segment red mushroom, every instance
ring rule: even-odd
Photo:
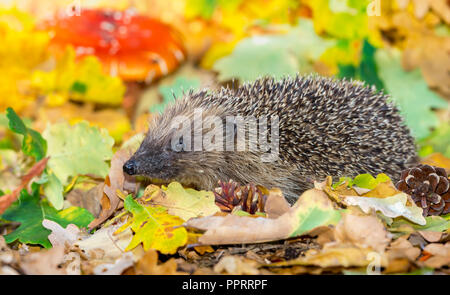
[[[185,51],[181,39],[176,31],[168,25],[163,23],[158,20],[137,14],[132,10],[120,11],[83,9],[80,14],[71,16],[59,15],[53,20],[46,23],[45,28],[51,32],[52,39],[51,43],[53,47],[64,48],[69,44],[74,46],[78,56],[95,55],[101,60],[106,70],[113,75],[118,75],[125,81],[145,81],[149,82],[158,77],[165,75],[174,70],[185,57]]]

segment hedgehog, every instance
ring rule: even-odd
[[[254,183],[268,188],[279,187],[290,204],[295,202],[302,193],[327,176],[331,176],[335,179],[342,176],[354,176],[364,173],[376,174],[385,173],[393,179],[397,178],[400,171],[417,163],[417,158],[414,140],[397,109],[386,94],[360,81],[323,77],[317,75],[297,76],[277,80],[273,78],[261,78],[251,83],[245,83],[237,87],[222,87],[217,90],[190,91],[170,105],[160,114],[153,117],[149,124],[149,129],[139,148],[123,166],[124,172],[130,175],[141,175],[151,179],[166,182],[177,181],[186,186],[204,190],[212,190],[219,181],[233,180],[241,184]]]

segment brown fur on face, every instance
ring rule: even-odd
[[[405,168],[417,160],[414,142],[395,107],[387,101],[387,96],[363,85],[361,82],[338,80],[314,76],[298,77],[277,81],[270,79],[261,79],[234,89],[222,89],[215,92],[202,91],[189,94],[167,107],[163,114],[154,118],[145,139],[138,150],[124,166],[124,171],[170,181],[176,180],[185,185],[191,185],[199,189],[212,190],[219,180],[227,181],[232,179],[243,184],[252,182],[269,188],[276,187],[281,188],[289,201],[294,201],[300,193],[313,185],[313,180],[321,180],[326,176],[353,176],[363,173],[379,174],[383,172],[394,178]],[[262,162],[260,151],[207,151],[203,148],[199,151],[173,151],[172,141],[182,129],[171,125],[178,116],[183,116],[193,122],[195,109],[201,109],[205,122],[212,115],[221,118],[224,130],[230,127],[226,120],[227,116],[237,115],[258,117],[278,115],[279,119],[279,158],[273,162]],[[193,148],[194,130],[192,123],[191,128],[191,148]],[[211,129],[203,128],[200,133],[204,136]]]

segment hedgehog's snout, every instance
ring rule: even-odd
[[[123,171],[128,174],[130,175],[134,175],[137,174],[137,164],[135,160],[133,159],[129,159],[123,166]]]

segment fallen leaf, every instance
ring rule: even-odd
[[[42,226],[51,231],[51,233],[48,238],[53,247],[60,246],[66,246],[66,244],[70,245],[74,243],[79,237],[81,233],[80,229],[76,225],[72,224],[66,225],[68,227],[64,228],[56,222],[46,219],[42,220]]]
[[[178,216],[184,220],[189,220],[190,218],[206,216],[212,215],[217,212],[220,212],[220,208],[216,206],[213,192],[209,191],[199,191],[189,188],[185,189],[179,182],[172,182],[167,187],[163,186],[160,188],[155,185],[151,185],[146,188],[143,198],[151,204],[158,205],[168,208],[168,213],[172,215]]]
[[[214,266],[214,271],[217,273],[222,274],[245,275],[256,275],[261,273],[258,269],[258,265],[259,265],[256,261],[252,260],[239,256],[226,256],[221,258],[219,262]]]
[[[176,260],[172,258],[165,262],[158,265],[158,256],[157,251],[153,250],[148,250],[150,251],[145,252],[144,256],[137,262],[134,268],[136,275],[180,275],[185,273],[177,271],[177,265]]]
[[[73,206],[80,207],[85,209],[89,211],[94,217],[98,217],[100,213],[101,209],[100,201],[103,195],[104,187],[105,183],[100,183],[91,188],[86,190],[79,188],[74,188],[66,195],[65,199]]]
[[[399,193],[397,195],[385,198],[374,198],[364,197],[348,196],[344,197],[344,202],[348,205],[359,206],[367,215],[371,210],[380,211],[384,215],[392,218],[402,216],[420,225],[425,225],[426,221],[422,214],[422,209],[418,207],[413,203],[409,206],[407,206],[407,202],[408,198],[405,193]]]
[[[44,158],[34,165],[26,175],[22,178],[21,183],[12,193],[6,195],[0,196],[0,215],[4,213],[7,208],[16,200],[19,195],[19,194],[28,184],[34,177],[38,176],[42,173],[46,166],[48,161],[48,158]]]
[[[95,267],[93,273],[96,275],[121,275],[126,269],[131,267],[134,265],[133,256],[131,253],[124,253],[123,256],[118,259],[113,263],[107,264],[102,264]]]
[[[191,227],[206,231],[199,239],[200,243],[207,245],[248,243],[258,243],[283,239],[302,235],[319,226],[336,224],[341,218],[339,211],[334,209],[333,205],[325,193],[316,189],[311,189],[302,194],[296,204],[286,213],[275,219],[271,219],[259,217],[256,218],[229,214],[225,216],[211,216],[200,218],[192,219],[184,223],[189,227]]]
[[[123,191],[134,194],[138,191],[139,185],[136,180],[135,177],[127,175],[123,172],[123,165],[131,156],[131,152],[127,149],[121,149],[114,154],[111,161],[111,167],[103,189],[104,193],[100,203],[102,208],[99,216],[89,224],[89,228],[92,229],[98,226],[110,217],[117,209],[121,200],[117,195],[117,190]]]
[[[323,249],[319,250],[314,249],[306,251],[305,255],[292,260],[270,264],[269,267],[282,267],[298,265],[307,266],[318,266],[322,268],[341,267],[365,267],[372,263],[371,254],[376,252],[369,248],[361,248],[349,245],[337,245],[327,244]],[[378,254],[380,258],[380,266],[383,266],[387,264],[386,258],[382,255]]]
[[[124,224],[118,224],[107,227],[104,227],[98,230],[92,235],[83,238],[82,240],[74,242],[73,246],[77,247],[87,253],[95,253],[95,251],[100,250],[103,254],[100,260],[101,263],[113,263],[122,256],[126,248],[130,243],[133,237],[133,233],[131,229],[127,229],[119,233],[114,233]],[[132,253],[135,261],[138,261],[144,254],[142,247],[136,247],[129,253]]]
[[[442,232],[430,231],[418,231],[419,234],[427,241],[431,243],[435,242],[439,242],[441,239],[443,235],[443,233]]]
[[[41,135],[41,134],[34,130],[26,127],[22,120],[19,117],[12,108],[7,108],[7,117],[9,120],[9,128],[14,132],[23,135],[22,147],[22,151],[27,155],[34,157],[38,162],[45,157],[47,149],[47,143]]]
[[[48,166],[54,173],[63,185],[67,185],[69,178],[82,174],[91,174],[103,177],[107,175],[110,166],[106,162],[113,156],[112,149],[114,142],[105,129],[99,129],[95,127],[90,127],[88,122],[84,121],[71,126],[67,123],[61,123],[49,125],[42,135],[47,140],[48,146],[47,154],[51,157],[49,161]]]
[[[59,267],[64,261],[65,252],[65,248],[61,246],[53,248],[49,250],[44,250],[36,253],[32,253],[26,256],[22,261],[21,266],[25,274],[30,275],[63,275],[67,274],[64,268]]]
[[[448,158],[439,153],[433,153],[421,161],[423,164],[427,164],[433,166],[445,168],[447,172],[450,172],[450,158]]]
[[[80,227],[86,227],[94,217],[86,210],[81,208],[73,207],[58,211],[54,208],[45,200],[40,200],[39,191],[39,185],[34,183],[32,186],[32,195],[25,190],[21,191],[19,199],[10,206],[0,217],[6,220],[21,222],[20,226],[12,232],[4,236],[7,242],[11,243],[17,240],[22,243],[33,244],[40,244],[46,248],[50,248],[51,244],[47,237],[52,232],[42,226],[43,219],[47,219],[53,221],[64,227],[72,223]]]
[[[135,201],[130,195],[125,200],[124,205],[125,209],[132,213],[133,217],[123,226],[116,232],[119,233],[129,227],[132,229],[135,234],[132,240],[125,250],[128,251],[142,243],[144,250],[155,249],[164,254],[173,254],[181,246],[185,245],[187,241],[187,232],[185,228],[181,227],[183,220],[176,216],[170,215],[167,213],[167,209],[159,206],[144,206]]]
[[[273,219],[277,218],[282,215],[286,213],[290,210],[291,206],[283,195],[281,190],[277,188],[274,188],[269,190],[269,194],[264,205],[264,210],[267,215],[268,218]]]
[[[383,224],[379,219],[374,216],[357,215],[346,212],[343,215],[341,220],[336,227],[335,232],[335,236],[337,241],[342,244],[352,244],[361,248],[370,248],[380,253],[384,251],[391,239],[390,233],[388,233]]]
[[[428,253],[432,255],[430,258],[426,259],[423,263],[424,266],[437,269],[439,268],[446,267],[450,266],[450,242],[447,242],[445,245],[441,244],[432,243],[427,245],[423,250],[423,253]]]

